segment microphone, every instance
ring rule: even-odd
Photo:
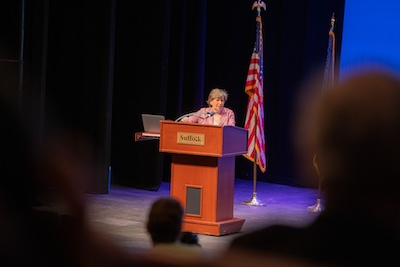
[[[213,112],[207,112],[207,114],[206,118],[208,118],[213,116],[218,112],[215,111],[211,111]]]
[[[216,114],[216,112],[214,111],[210,112],[193,112],[185,114],[179,117],[174,121],[177,122],[178,122],[182,120],[183,118],[193,116],[198,114],[199,115],[206,114],[208,115],[204,118],[199,116],[196,117],[203,119],[209,118],[210,117]]]

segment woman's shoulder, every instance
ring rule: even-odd
[[[228,113],[233,113],[235,112],[231,109],[227,107],[224,107],[225,114],[226,113],[230,114]]]
[[[212,107],[203,107],[198,111],[211,112],[213,110]]]

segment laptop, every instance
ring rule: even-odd
[[[142,136],[154,137],[160,137],[160,122],[161,120],[165,120],[165,116],[163,115],[145,114],[141,114],[142,118],[143,125],[144,131],[142,134]]]

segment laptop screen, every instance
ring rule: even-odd
[[[144,132],[147,133],[158,134],[159,136],[160,130],[160,122],[161,120],[165,120],[165,116],[163,115],[145,114],[141,114],[142,118]]]

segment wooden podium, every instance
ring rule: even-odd
[[[247,152],[247,130],[234,126],[226,126],[222,127],[210,125],[191,124],[164,120],[160,122],[160,152],[172,153],[171,168],[170,196],[181,201],[185,209],[182,231],[190,231],[195,233],[219,236],[239,232],[245,220],[233,217],[235,169],[235,156],[240,155]]]

